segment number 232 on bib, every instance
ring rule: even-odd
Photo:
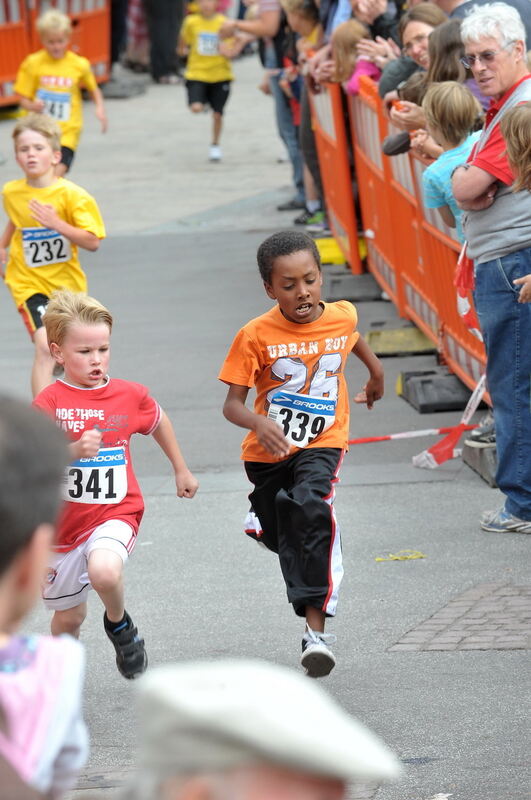
[[[336,401],[326,398],[279,391],[271,397],[268,416],[281,427],[290,445],[303,448],[332,426],[335,420]]]
[[[123,500],[127,492],[127,463],[123,447],[101,448],[95,457],[77,459],[67,469],[65,477],[62,495],[64,500],[71,502],[89,504],[116,504]]]

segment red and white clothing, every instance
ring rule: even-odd
[[[143,515],[144,501],[132,466],[129,448],[131,436],[136,433],[145,435],[152,434],[160,422],[162,411],[145,386],[128,381],[109,378],[104,385],[93,388],[78,388],[60,380],[44,389],[34,400],[34,405],[56,420],[72,442],[77,441],[85,430],[97,428],[102,434],[102,444],[96,457],[76,460],[67,470],[63,491],[65,502],[58,525],[57,541],[54,549],[58,552],[68,552],[84,542],[98,526],[109,520],[121,520],[129,524],[136,536]]]

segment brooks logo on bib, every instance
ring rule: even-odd
[[[123,447],[101,448],[96,456],[88,458],[82,458],[72,463],[66,472],[63,490],[63,499],[68,501],[89,504],[115,504],[123,500],[127,492],[127,473],[125,453]]]
[[[53,229],[47,229],[42,227],[22,228],[22,242],[25,262],[28,267],[33,268],[43,267],[52,264],[65,262],[70,260],[72,256],[71,246],[70,241]]]
[[[66,121],[70,119],[71,103],[71,95],[67,92],[56,92],[40,88],[37,92],[37,97],[44,102],[44,112],[58,121]]]
[[[280,391],[272,396],[267,416],[282,427],[289,444],[300,448],[304,448],[326,430],[332,426],[335,420],[336,401],[330,399]]]

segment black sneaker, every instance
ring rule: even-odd
[[[148,664],[148,660],[144,645],[144,640],[139,637],[137,628],[133,624],[131,617],[125,612],[126,627],[116,633],[111,632],[106,625],[111,624],[104,613],[104,626],[106,634],[111,641],[116,651],[116,663],[119,671],[126,679],[133,679],[145,671]]]
[[[304,225],[308,224],[315,214],[309,211],[305,208],[298,216],[293,219],[293,224],[298,225]]]
[[[329,674],[334,667],[336,662],[334,655],[329,646],[336,641],[336,637],[332,635],[319,632],[314,632],[307,624],[305,633],[302,640],[302,648],[301,665],[305,670],[308,677],[316,678],[323,677]]]
[[[496,435],[493,414],[489,414],[480,424],[477,428],[473,429],[468,435],[465,441],[466,445],[473,448],[492,448],[496,446]]]

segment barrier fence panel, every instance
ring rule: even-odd
[[[397,247],[397,262],[404,286],[404,312],[434,343],[438,345],[440,323],[429,265],[424,263],[421,239],[419,209],[414,178],[408,153],[395,156],[384,156],[384,163],[389,173],[388,191],[389,195],[389,205],[392,210],[391,223]],[[388,123],[387,128],[387,136],[400,132]]]
[[[355,170],[364,231],[366,239],[368,267],[382,288],[389,296],[401,314],[404,315],[404,300],[403,283],[397,267],[396,246],[393,227],[390,223],[391,217],[391,210],[389,206],[388,181],[385,174],[381,147],[380,116],[380,103],[376,86],[372,81],[362,79],[359,96],[349,98],[350,129],[355,162]]]
[[[414,172],[421,215],[421,245],[423,252],[423,260],[431,272],[434,285],[438,312],[441,322],[441,344],[442,355],[449,366],[469,388],[473,389],[484,372],[486,359],[483,343],[466,326],[457,309],[457,297],[454,282],[454,276],[458,257],[461,247],[454,229],[445,224],[436,209],[426,209],[423,202],[422,176],[425,166],[417,156],[411,154],[410,158]]]
[[[90,62],[98,83],[108,80],[110,75],[110,0],[54,0],[50,3],[46,0],[30,0],[31,7],[30,14],[30,28],[32,40],[31,49],[36,50],[42,47],[35,26],[36,18],[44,11],[52,7],[61,11],[71,17],[73,26],[71,45],[71,49],[78,54],[87,58]]]
[[[352,271],[357,274],[364,272],[359,254],[357,220],[354,203],[345,115],[343,109],[342,90],[339,84],[325,84],[319,93],[310,95],[311,108],[323,188],[330,226],[337,242]]]
[[[385,135],[396,132],[386,119],[376,85],[365,76],[360,82],[360,94],[349,100],[350,125],[362,218],[367,239],[368,266],[375,277],[392,299],[401,315],[411,319],[437,346],[449,367],[469,388],[474,388],[485,369],[486,357],[483,343],[466,325],[458,310],[454,275],[460,247],[455,231],[444,223],[437,210],[425,208],[423,200],[422,175],[425,166],[417,156],[411,153],[388,157],[382,154],[381,146]],[[319,121],[319,137],[336,139],[335,120],[330,101],[331,87],[327,86],[327,95],[316,103],[315,114]],[[336,174],[339,179],[339,169],[348,169],[348,155],[337,153],[339,146],[336,142]],[[319,149],[320,165],[328,165]]]
[[[16,102],[13,92],[13,87],[19,65],[32,49],[31,41],[29,33],[28,16],[24,0],[0,0],[0,106],[12,104]]]

